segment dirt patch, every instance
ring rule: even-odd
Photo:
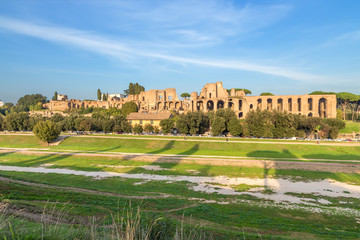
[[[62,135],[60,136],[55,140],[51,143],[48,145],[52,146],[56,146],[58,145],[67,138],[70,137],[66,135]]]

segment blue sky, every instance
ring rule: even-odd
[[[265,92],[271,92],[278,95],[303,94],[318,90],[339,92],[346,90],[360,95],[360,1],[355,0],[339,1],[332,0],[252,1],[215,1],[209,0],[199,1],[149,1],[41,0],[11,0],[0,2],[0,99],[5,102],[16,102],[18,98],[26,94],[39,93],[51,98],[55,91],[76,99],[95,99],[98,88],[107,93],[122,93],[127,87],[129,82],[140,82],[147,90],[152,89],[176,88],[178,95],[184,92],[200,91],[206,83],[222,81],[225,88],[248,88],[256,95]]]

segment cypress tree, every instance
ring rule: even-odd
[[[102,94],[100,89],[98,89],[97,92],[97,97],[100,102],[101,98]]]

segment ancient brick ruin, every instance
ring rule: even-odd
[[[176,89],[172,88],[168,88],[164,90],[149,90],[136,95],[130,95],[124,98],[114,97],[108,99],[108,101],[84,101],[72,99],[64,99],[60,101],[51,101],[44,106],[51,111],[66,111],[74,108],[76,109],[93,107],[108,108],[112,107],[121,108],[124,103],[131,101],[135,102],[138,106],[140,112],[158,113],[163,112],[174,112],[183,113],[197,111],[201,111],[205,112],[212,111],[216,111],[222,108],[228,108],[233,110],[239,118],[244,118],[249,111],[258,109],[262,110],[279,111],[315,117],[332,118],[336,118],[336,95],[292,95],[270,96],[246,96],[243,90],[239,91],[232,89],[228,92],[223,86],[222,82],[206,84],[203,88],[199,95],[196,91],[192,93],[189,99],[180,100],[176,93]]]

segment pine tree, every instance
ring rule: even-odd
[[[101,98],[102,94],[100,89],[98,89],[97,92],[97,97],[100,102]]]

